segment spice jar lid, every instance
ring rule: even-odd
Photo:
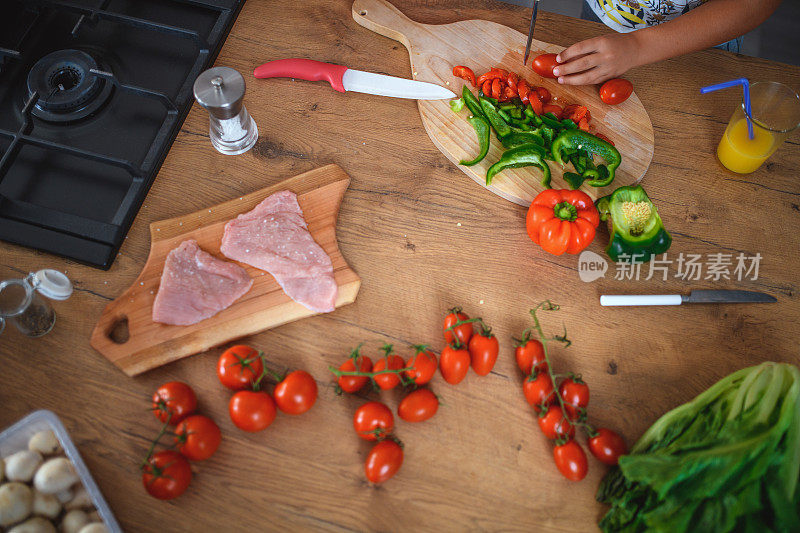
[[[33,274],[36,290],[45,297],[55,300],[65,300],[69,298],[73,291],[73,287],[69,279],[65,274],[53,269],[43,269]]]
[[[227,67],[215,67],[202,72],[196,80],[193,87],[195,97],[198,103],[219,119],[228,119],[238,115],[242,107],[242,102],[245,92],[245,81],[242,75],[234,69]]]

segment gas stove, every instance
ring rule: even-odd
[[[0,4],[0,239],[50,252],[105,269],[109,268],[193,101],[192,85],[198,75],[211,65],[245,0],[3,0]]]

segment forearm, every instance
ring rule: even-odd
[[[635,31],[628,35],[637,42],[638,55],[636,63],[642,65],[659,61],[718,45],[744,34],[757,27],[769,17],[777,8],[782,0],[709,0],[709,1],[683,15],[665,23]]]

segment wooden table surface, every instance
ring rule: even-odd
[[[615,281],[613,265],[602,281],[580,282],[576,256],[550,257],[531,244],[524,231],[525,209],[490,194],[446,160],[426,137],[414,101],[336,93],[325,85],[285,80],[255,81],[248,74],[261,61],[285,57],[308,57],[398,76],[409,76],[409,58],[402,45],[361,28],[350,17],[350,1],[273,2],[250,0],[245,6],[217,62],[247,74],[247,104],[262,135],[253,151],[238,157],[219,155],[208,141],[206,112],[194,106],[111,270],[104,272],[0,242],[0,275],[7,277],[46,267],[65,269],[77,288],[71,300],[55,303],[59,319],[52,333],[35,341],[9,329],[0,339],[0,428],[37,408],[51,409],[61,416],[122,526],[130,531],[357,530],[593,530],[602,509],[593,496],[605,468],[591,460],[589,477],[577,484],[564,480],[552,464],[551,451],[523,397],[509,339],[528,325],[527,309],[546,298],[563,305],[562,311],[544,316],[546,328],[556,334],[565,323],[574,345],[554,351],[557,370],[580,372],[591,386],[590,419],[617,430],[631,443],[662,413],[686,401],[732,371],[767,360],[797,362],[800,194],[798,137],[792,138],[758,172],[740,177],[722,169],[713,152],[738,98],[734,90],[701,97],[699,86],[747,75],[753,80],[776,80],[800,90],[800,68],[713,50],[636,69],[628,74],[652,118],[656,141],[655,158],[643,182],[675,239],[668,257],[684,254],[762,254],[757,280],[681,280],[674,264],[667,280]],[[228,392],[218,385],[214,371],[219,348],[130,379],[89,347],[89,333],[104,306],[127,287],[142,268],[149,248],[148,225],[153,221],[197,210],[333,161],[353,177],[339,214],[338,237],[343,254],[364,281],[357,302],[331,314],[305,319],[244,340],[265,350],[276,369],[307,368],[321,384],[318,404],[304,417],[281,416],[262,434],[243,434],[227,417]],[[481,379],[472,373],[457,387],[437,379],[433,387],[446,403],[433,420],[416,426],[399,422],[396,434],[405,442],[405,462],[397,477],[377,488],[365,482],[362,462],[370,446],[355,437],[351,424],[352,411],[372,395],[337,398],[326,367],[340,362],[359,341],[373,357],[382,341],[392,342],[406,356],[411,343],[426,342],[441,350],[440,319],[452,304],[484,317],[501,339],[501,356],[493,373]],[[142,489],[137,467],[159,425],[148,412],[148,396],[162,381],[185,380],[197,390],[202,409],[221,425],[224,441],[214,458],[194,466],[195,477],[187,494],[171,503],[154,501]],[[603,310],[600,293],[663,293],[710,287],[762,290],[777,296],[778,304]],[[413,19],[431,24],[483,17],[526,32],[529,10],[495,2],[398,0],[396,5]],[[608,31],[600,25],[540,12],[537,38],[564,45]],[[589,249],[602,254],[608,232],[602,231]],[[399,391],[379,395],[394,408]]]

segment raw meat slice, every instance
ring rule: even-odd
[[[253,283],[246,271],[241,266],[219,259],[200,249],[196,241],[191,239],[183,242],[169,253],[166,259],[158,292],[153,305],[153,321],[162,323],[176,325],[190,325],[215,315],[249,291]]]
[[[220,251],[227,257],[269,272],[277,281],[289,297],[316,312],[334,311],[338,288],[334,279],[331,259],[315,241],[309,232],[295,194],[290,191],[280,191],[269,196],[252,210],[226,223]]]

